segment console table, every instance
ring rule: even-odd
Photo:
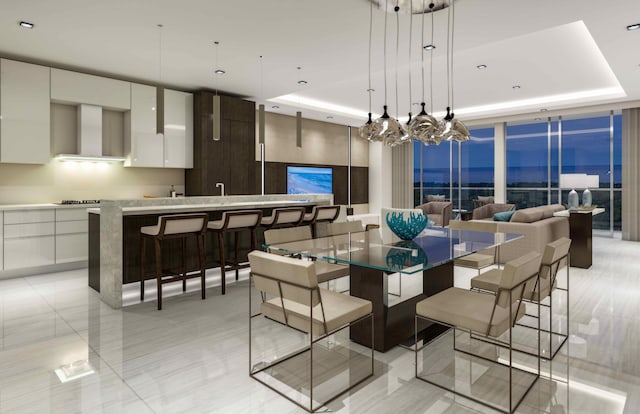
[[[570,263],[572,267],[586,268],[590,268],[592,264],[592,217],[605,212],[605,208],[596,208],[588,210],[565,210],[554,213],[554,216],[561,217],[569,217],[570,233],[570,237],[572,241],[570,249]]]

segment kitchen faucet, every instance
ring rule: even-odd
[[[216,185],[217,189],[219,186],[221,189],[221,196],[224,196],[225,194],[225,187],[224,183],[220,182],[216,183]]]

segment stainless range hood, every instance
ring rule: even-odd
[[[54,158],[65,161],[83,161],[106,162],[122,162],[126,159],[122,157],[106,156],[102,154],[102,107],[93,105],[81,104],[77,108],[77,134],[78,138],[77,145],[78,154],[59,154]]]

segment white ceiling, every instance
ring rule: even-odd
[[[300,107],[304,116],[343,124],[360,125],[367,114],[369,4],[368,0],[178,0],[38,0],[20,1],[0,0],[0,55],[153,83],[161,82],[182,89],[216,89],[265,103],[268,111],[277,104],[279,113],[293,114]],[[640,99],[640,30],[626,31],[626,25],[640,22],[640,0],[597,1],[593,0],[457,0],[455,10],[454,80],[454,110],[463,121],[500,115]],[[399,107],[401,118],[409,111],[409,69],[412,74],[412,102],[422,101],[420,75],[420,15],[413,18],[413,58],[409,65],[409,14],[400,14]],[[442,112],[447,105],[446,72],[446,32],[447,10],[434,13],[433,92],[433,112]],[[374,14],[372,69],[373,113],[380,113],[384,100],[383,51],[384,13],[376,8]],[[395,15],[388,14],[388,100],[391,115],[397,114],[395,94]],[[227,74],[215,77],[215,41],[220,41],[218,64]],[[164,25],[162,32],[162,64],[159,70],[159,23]],[[425,53],[427,94],[429,100],[429,53]],[[36,24],[31,30],[18,27],[22,19]],[[430,42],[430,16],[426,20],[425,44]],[[319,109],[318,104],[333,104],[332,109]],[[309,82],[304,87],[296,84],[301,78]],[[475,67],[480,64],[488,65],[483,71]]]

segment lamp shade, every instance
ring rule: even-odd
[[[597,176],[589,176],[583,173],[576,174],[560,174],[560,188],[569,189],[585,189],[591,186],[595,182],[588,177],[596,177],[595,183],[597,184],[593,187],[598,187],[597,180]]]

